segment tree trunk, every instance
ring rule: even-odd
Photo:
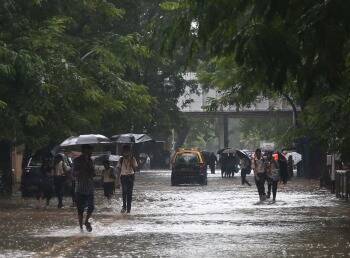
[[[284,96],[291,106],[293,111],[293,126],[296,128],[300,127],[299,126],[297,108],[292,98],[287,94],[281,94]]]

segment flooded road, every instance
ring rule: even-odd
[[[350,257],[350,203],[335,199],[327,190],[319,190],[318,181],[295,179],[279,189],[276,203],[265,202],[259,204],[255,186],[240,186],[240,177],[229,179],[222,179],[218,172],[214,175],[208,174],[208,186],[190,185],[170,187],[170,171],[149,171],[136,175],[133,207],[130,215],[120,215],[121,201],[117,190],[118,197],[113,202],[112,207],[108,208],[101,191],[97,189],[96,206],[93,218],[93,233],[80,233],[77,225],[75,209],[69,207],[70,199],[65,199],[66,208],[57,211],[55,199],[49,209],[35,209],[35,200],[23,200],[15,196],[10,200],[0,200],[0,257],[187,257],[301,257]],[[253,182],[253,177],[249,176],[248,181]]]

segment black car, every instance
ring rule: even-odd
[[[41,171],[42,161],[42,157],[38,156],[34,156],[30,157],[23,171],[21,181],[21,187],[22,197],[31,197],[35,196],[35,195],[38,190],[38,186],[42,177]],[[70,194],[71,182],[67,176],[67,178],[65,186],[65,195],[69,195]],[[64,162],[65,162],[68,168],[71,168],[72,166],[71,160],[66,156],[62,154]],[[48,159],[53,163],[53,156]]]

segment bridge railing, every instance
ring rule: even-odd
[[[338,170],[336,171],[335,180],[335,191],[336,197],[340,198],[349,199],[350,195],[350,171],[342,170]]]

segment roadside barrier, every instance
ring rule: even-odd
[[[337,170],[336,172],[335,179],[335,191],[336,197],[340,198],[349,199],[350,195],[350,171],[341,170]]]

